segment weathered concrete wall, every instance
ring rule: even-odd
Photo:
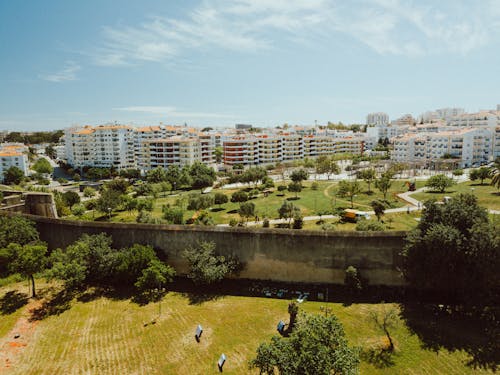
[[[57,218],[57,213],[54,200],[52,194],[48,193],[39,193],[31,192],[25,194],[25,213],[35,215],[45,216],[46,217]]]
[[[138,224],[126,224],[71,221],[35,216],[29,216],[36,222],[42,239],[48,243],[50,248],[64,247],[76,240],[84,233],[95,234],[104,232],[112,236],[115,247],[125,247],[135,243],[147,244],[166,254],[169,262],[180,273],[186,272],[186,263],[182,256],[182,252],[186,247],[194,245],[199,241],[214,241],[217,247],[217,251],[225,255],[234,254],[246,265],[240,276],[244,278],[302,282],[343,283],[345,269],[350,265],[356,266],[372,285],[403,285],[397,269],[400,261],[398,254],[403,245],[405,232],[333,232],[329,233],[299,230],[202,227]]]

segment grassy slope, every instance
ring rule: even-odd
[[[75,301],[70,309],[57,316],[52,316],[40,322],[32,343],[28,345],[11,373],[18,374],[116,373],[127,374],[217,374],[216,360],[223,351],[228,357],[223,373],[232,374],[252,373],[247,369],[247,362],[253,355],[259,343],[270,338],[275,332],[276,323],[280,319],[287,320],[287,301],[261,298],[235,297],[224,297],[199,304],[190,304],[188,298],[179,294],[169,293],[162,302],[162,314],[155,325],[142,325],[158,315],[158,303],[141,307],[128,300],[114,300],[101,297],[86,303]],[[463,365],[467,358],[466,353],[441,350],[439,354],[422,349],[419,339],[410,333],[400,321],[393,334],[398,352],[393,357],[394,365],[381,370],[368,363],[361,363],[361,373],[378,374],[457,374],[478,373]],[[374,309],[380,309],[381,305],[358,304],[347,307],[333,303],[328,306],[340,319],[352,344],[364,346],[373,341],[380,341],[383,336],[368,320],[368,313]],[[307,302],[300,306],[305,311],[319,313],[322,303]],[[194,330],[198,322],[205,326],[200,344],[194,340]]]
[[[478,198],[479,205],[491,209],[500,210],[500,193],[498,189],[486,183],[483,185],[476,181],[468,181],[453,186],[447,189],[445,193],[436,193],[432,192],[418,193],[412,195],[415,199],[424,201],[433,198],[437,200],[442,200],[444,196],[452,196],[459,193],[469,193],[473,192]]]

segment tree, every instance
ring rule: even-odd
[[[259,183],[257,182],[262,181],[267,176],[267,172],[264,168],[260,167],[253,167],[248,169],[240,176],[240,178],[241,182],[248,183],[253,183],[255,187]]]
[[[248,199],[248,194],[245,192],[241,190],[239,191],[234,192],[231,197],[231,202],[235,203],[242,202],[246,202]]]
[[[62,198],[65,204],[66,205],[70,208],[74,205],[80,203],[80,197],[77,192],[71,191],[67,191],[62,194]]]
[[[0,249],[7,247],[11,243],[15,243],[20,245],[24,245],[37,242],[39,239],[39,234],[35,227],[35,223],[21,216],[14,216],[12,217],[0,215]]]
[[[296,183],[300,183],[299,184],[303,181],[308,179],[309,175],[305,169],[300,169],[298,170],[294,170],[290,176],[291,180]]]
[[[315,160],[316,172],[318,174],[327,174],[327,178],[329,181],[331,173],[332,174],[336,174],[340,173],[340,169],[336,162],[331,158],[325,155],[321,155]]]
[[[167,181],[167,176],[165,171],[162,167],[158,167],[148,171],[146,174],[146,178],[149,183],[159,183],[165,181]]]
[[[128,169],[124,169],[120,170],[119,175],[120,177],[124,178],[133,179],[137,179],[141,177],[141,171],[138,169],[134,168],[130,168]]]
[[[214,154],[216,162],[217,163],[221,163],[223,158],[223,148],[220,146],[216,146],[214,150]]]
[[[426,181],[426,186],[433,190],[433,191],[437,191],[441,193],[444,193],[446,188],[453,186],[455,183],[452,178],[448,177],[443,174],[439,174],[437,175],[432,176]]]
[[[53,168],[50,163],[47,159],[42,157],[37,160],[34,164],[32,168],[34,170],[38,173],[43,174],[52,174],[53,170]]]
[[[214,205],[214,195],[190,194],[188,199],[188,210],[198,210],[207,209]]]
[[[116,178],[111,181],[110,181],[105,184],[105,188],[119,192],[121,194],[126,194],[127,190],[130,185],[128,181],[124,179],[120,178]]]
[[[168,223],[173,224],[177,224],[179,225],[184,223],[184,211],[181,207],[176,207],[164,206],[163,209],[163,217]]]
[[[203,189],[207,187],[212,186],[216,178],[216,174],[214,170],[206,165],[202,163],[197,161],[189,169],[189,175],[192,180],[192,189]]]
[[[11,166],[4,173],[4,183],[8,185],[16,185],[20,184],[24,177],[24,173],[21,169],[17,168],[19,167]]]
[[[359,182],[357,181],[347,181],[343,180],[339,182],[337,194],[341,197],[346,197],[350,199],[351,207],[352,209],[353,207],[353,200],[355,196],[361,192],[361,188]]]
[[[496,226],[489,222],[486,210],[478,206],[476,197],[472,194],[462,194],[452,197],[446,204],[439,205],[432,201],[425,202],[421,219],[416,229],[409,233],[402,255],[403,259],[402,272],[410,286],[419,290],[437,292],[455,299],[462,303],[470,305],[494,303],[498,301],[500,290],[500,280],[497,273],[500,268],[500,232]]]
[[[375,181],[375,186],[383,195],[385,201],[386,199],[387,193],[392,185],[392,182],[390,176],[385,174]]]
[[[348,346],[343,327],[335,315],[326,316],[309,314],[302,314],[299,318],[296,328],[288,338],[274,336],[269,343],[263,343],[258,347],[256,357],[249,362],[250,369],[258,368],[261,374],[275,374],[276,369],[280,374],[295,375],[310,374],[319,375],[342,374],[353,374],[358,373],[359,359],[359,350]]]
[[[84,197],[90,198],[94,196],[95,196],[96,192],[95,189],[92,188],[88,186],[84,188],[83,193]]]
[[[102,190],[100,197],[97,199],[96,206],[97,210],[104,213],[109,213],[118,207],[121,203],[121,194],[117,191],[106,188]]]
[[[46,253],[47,255],[47,248],[46,244],[30,244],[22,245],[15,243],[10,243],[6,249],[12,254],[11,258],[13,259],[9,265],[10,270],[15,273],[18,273],[30,280],[32,285],[32,297],[35,298],[36,294],[34,274],[44,270],[47,260]]]
[[[255,215],[255,204],[252,202],[245,202],[240,204],[240,206],[238,210],[238,214],[247,221],[249,217],[254,217]]]
[[[494,162],[490,169],[491,185],[496,186],[499,190],[500,188],[500,157],[497,157]]]
[[[189,270],[188,277],[192,279],[197,284],[211,284],[220,281],[225,277],[237,270],[240,265],[238,260],[235,256],[226,257],[215,254],[215,242],[210,242],[200,241],[196,247],[189,247],[184,252],[184,256],[187,260],[189,265]]]
[[[370,204],[372,208],[373,209],[378,221],[380,221],[380,219],[383,215],[385,211],[385,203],[379,200],[375,200],[370,203]]]
[[[227,203],[229,199],[228,198],[226,194],[220,192],[216,192],[214,196],[214,203],[220,206],[223,204]]]
[[[480,168],[471,170],[469,176],[472,181],[474,181],[478,179],[481,180],[481,185],[483,185],[485,179],[490,178],[491,173],[491,169],[487,167],[482,167]]]
[[[371,184],[376,178],[376,171],[372,168],[370,169],[366,169],[362,170],[357,173],[357,177],[364,180],[367,183],[368,187],[368,192],[371,193]]]
[[[386,304],[382,304],[382,311],[371,311],[369,316],[372,321],[376,327],[383,331],[387,338],[389,343],[388,351],[392,353],[394,350],[394,344],[389,330],[396,327],[398,322],[398,313],[396,309],[392,308],[386,308]]]
[[[283,218],[288,220],[288,224],[289,224],[291,219],[298,214],[300,214],[300,210],[299,208],[295,206],[290,202],[285,200],[282,205],[278,210],[279,218]]]
[[[288,190],[291,192],[295,192],[295,198],[298,198],[298,193],[301,192],[302,188],[301,184],[297,182],[293,182],[288,185]]]
[[[166,265],[158,259],[153,259],[148,264],[147,268],[142,269],[141,275],[134,284],[137,289],[143,293],[146,293],[151,290],[157,288],[161,291],[161,286],[166,284],[172,282],[175,275],[175,270],[170,266]]]
[[[353,293],[358,294],[362,289],[362,283],[357,269],[353,266],[348,266],[345,272],[344,284],[348,289],[351,293]]]

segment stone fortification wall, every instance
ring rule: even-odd
[[[400,260],[398,253],[403,247],[405,232],[324,232],[297,230],[209,227],[162,225],[106,223],[72,221],[36,216],[28,216],[36,222],[42,239],[48,243],[50,248],[64,247],[73,242],[84,233],[95,234],[104,232],[112,236],[115,247],[125,247],[135,243],[150,245],[167,256],[169,264],[173,265],[179,274],[185,273],[187,268],[182,252],[188,246],[194,245],[199,241],[215,241],[219,253],[237,255],[246,266],[239,276],[245,278],[300,282],[343,283],[345,269],[350,265],[356,266],[363,277],[367,278],[372,285],[402,285],[403,281],[397,270]]]

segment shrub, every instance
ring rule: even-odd
[[[356,226],[356,231],[384,231],[385,229],[384,225],[378,221],[374,221],[362,219],[360,220],[359,220]]]
[[[313,182],[311,186],[311,189],[314,190],[318,190],[319,186],[320,185],[316,182]]]

